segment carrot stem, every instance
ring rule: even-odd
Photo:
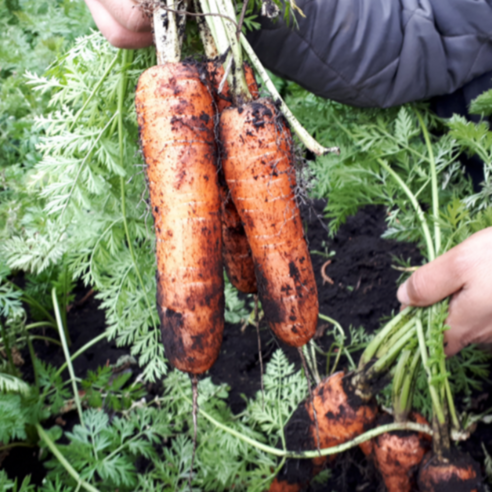
[[[54,287],[52,290],[52,297],[56,320],[62,345],[70,376],[75,401],[79,416],[80,424],[84,426],[83,414],[80,400],[77,385],[74,371],[73,367],[71,363],[70,355],[63,329],[62,324],[58,302],[56,294],[56,290]]]
[[[174,13],[174,0],[169,0],[169,6],[171,10],[166,9],[166,4],[165,0],[162,0],[154,7],[153,16],[154,40],[156,48],[157,61],[158,65],[163,65],[167,63],[180,62],[181,54],[176,17]]]
[[[281,97],[270,78],[245,36],[241,33],[240,38],[242,46],[252,63],[254,67],[259,74],[275,102],[280,105],[280,109],[299,139],[304,145],[308,149],[316,155],[321,156],[330,153],[334,153],[339,154],[341,150],[337,147],[324,147],[317,142],[307,131],[301,124],[293,114]]]
[[[428,252],[428,260],[431,261],[435,258],[435,252],[432,239],[428,225],[426,221],[424,213],[415,196],[408,187],[401,177],[382,159],[378,158],[377,161],[395,180],[399,185],[402,190],[406,194],[415,210],[418,219],[421,225]]]
[[[424,121],[418,110],[414,110],[421,126],[429,156],[429,160],[431,176],[432,198],[432,207],[434,219],[434,234],[435,250],[436,256],[439,252],[441,247],[441,233],[439,223],[439,199],[437,179],[437,175],[436,164],[428,131]]]
[[[43,440],[54,455],[72,478],[77,482],[78,486],[83,488],[89,492],[99,492],[99,490],[83,480],[74,468],[73,468],[60,451],[50,437],[39,424],[35,424],[39,437]]]
[[[434,411],[438,419],[440,424],[445,424],[445,418],[441,404],[435,386],[431,383],[432,375],[428,363],[428,357],[427,350],[423,328],[422,323],[420,317],[416,317],[416,325],[419,347],[423,365],[426,371],[428,379],[428,384],[433,406]]]
[[[319,450],[314,450],[299,452],[278,449],[255,440],[221,423],[199,407],[199,413],[205,418],[218,428],[224,431],[250,445],[264,452],[280,457],[295,459],[312,459],[321,456],[327,456],[343,452],[386,432],[402,430],[409,430],[417,432],[421,432],[430,435],[434,434],[429,426],[411,422],[387,424],[382,426],[377,427],[355,438],[340,445],[328,448],[323,448]],[[190,403],[189,398],[183,397]]]
[[[203,16],[197,16],[196,19],[201,40],[204,47],[205,54],[207,58],[212,59],[218,57],[219,53],[215,44],[210,27],[206,20]],[[198,0],[194,0],[195,11],[198,12],[200,11],[200,6]]]
[[[414,312],[415,308],[409,306],[403,310],[386,324],[373,339],[368,345],[364,351],[359,361],[359,368],[361,368],[369,362],[375,355],[382,343],[386,339],[400,326],[409,319]]]
[[[412,325],[412,328],[396,342],[386,354],[375,362],[370,368],[367,372],[369,378],[373,377],[379,374],[385,370],[390,366],[401,351],[404,346],[414,337],[416,330],[414,325]]]

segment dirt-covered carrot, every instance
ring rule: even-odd
[[[140,76],[136,93],[136,104],[142,149],[146,160],[152,210],[155,222],[157,265],[157,303],[162,325],[162,334],[167,356],[174,366],[189,373],[198,374],[208,370],[217,358],[222,340],[224,305],[221,242],[220,201],[215,161],[214,104],[208,89],[202,82],[197,66],[193,64],[167,63],[149,69]]]
[[[271,101],[262,99],[227,109],[221,113],[219,129],[223,152],[222,165],[228,186],[244,226],[253,255],[259,295],[266,318],[276,335],[291,346],[300,347],[312,338],[316,330],[318,314],[318,300],[315,279],[306,242],[304,236],[300,213],[295,200],[296,176],[292,161],[292,138],[285,122]]]
[[[381,474],[388,492],[410,492],[414,486],[415,482],[415,476],[422,459],[429,450],[431,446],[431,438],[426,434],[409,431],[395,431],[397,432],[385,433],[380,435],[373,440],[373,455],[376,466]],[[418,413],[414,413],[410,416],[410,420],[422,424],[428,425],[427,420]],[[376,424],[381,425],[392,422],[393,418],[388,415],[383,415]]]
[[[257,287],[253,261],[251,251],[242,222],[231,196],[223,173],[219,171],[219,184],[221,199],[221,211],[224,266],[230,281],[239,291],[246,293],[257,293]],[[229,90],[228,82],[224,81],[222,89],[219,93],[219,88],[224,77],[224,70],[221,63],[211,61],[206,64],[211,83],[211,87],[217,107],[219,113],[232,104],[232,100]],[[244,63],[246,81],[252,97],[256,99],[258,95],[258,89],[252,68]]]
[[[371,428],[377,414],[377,407],[373,401],[364,401],[355,395],[351,380],[351,374],[345,376],[343,372],[338,372],[324,379],[313,391],[313,399],[309,398],[300,404],[290,419],[284,431],[287,449],[299,451],[312,450],[318,448],[318,441],[321,449],[335,446],[351,440]],[[297,486],[301,488],[307,484],[314,475],[320,471],[328,458],[320,457],[310,460],[298,460],[288,459],[270,487],[270,492],[283,490],[282,487],[292,487]],[[318,423],[317,429],[313,412],[316,412]]]
[[[479,465],[471,457],[456,450],[454,450],[439,458],[436,454],[428,453],[424,458],[419,469],[418,482],[419,492],[478,492],[481,488],[482,481]]]

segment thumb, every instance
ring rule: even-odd
[[[459,259],[460,247],[455,247],[433,261],[421,267],[415,272],[411,276],[408,280],[401,285],[397,293],[398,300],[404,305],[421,306],[427,306],[435,303],[460,290],[465,283],[465,269],[461,267]]]

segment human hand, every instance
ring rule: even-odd
[[[492,226],[472,235],[465,241],[431,262],[418,269],[398,290],[397,297],[402,304],[422,307],[433,304],[452,294],[447,322],[450,328],[444,335],[446,355],[450,356],[455,354],[470,343],[492,343]]]
[[[118,48],[137,49],[149,46],[153,44],[152,28],[150,20],[139,7],[135,0],[85,0],[97,26],[106,39],[114,46]]]

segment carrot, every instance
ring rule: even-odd
[[[350,375],[344,376],[344,372],[338,372],[323,380],[313,391],[313,399],[309,398],[298,407],[289,421],[285,429],[286,447],[290,450],[300,451],[313,450],[318,447],[318,432],[319,429],[319,448],[329,448],[346,442],[356,437],[372,427],[377,413],[377,407],[372,401],[366,402],[355,395],[351,382]],[[301,488],[305,486],[315,474],[319,473],[327,461],[326,457],[319,457],[312,460],[298,460],[288,459],[281,470],[270,488],[270,492],[282,490],[282,485],[289,486],[297,485]],[[316,429],[314,412],[316,412],[318,423],[318,430]]]
[[[240,291],[246,293],[257,293],[257,287],[253,260],[250,246],[240,217],[232,200],[224,177],[219,175],[219,187],[221,199],[221,213],[222,235],[223,247],[222,252],[224,265],[228,277],[231,283]]]
[[[396,431],[398,432],[385,433],[380,435],[373,440],[373,451],[374,461],[378,470],[380,471],[388,492],[410,492],[415,482],[415,473],[424,456],[431,447],[431,439],[427,434],[405,431]],[[428,425],[426,419],[417,413],[411,414],[410,419],[418,423]],[[378,424],[382,425],[392,422],[393,418],[387,414],[378,419]]]
[[[229,88],[229,85],[226,79],[223,85],[222,91],[218,91],[224,75],[224,70],[222,64],[218,62],[210,61],[207,65],[208,74],[210,78],[215,101],[217,105],[217,109],[219,113],[232,105],[232,99]],[[252,69],[246,62],[243,65],[246,82],[250,93],[253,99],[257,99],[259,96],[259,89]]]
[[[480,469],[479,465],[470,456],[453,449],[440,458],[436,454],[428,453],[423,460],[419,470],[418,481],[418,485],[420,492],[477,492],[482,489],[480,484],[482,483]]]
[[[142,74],[137,85],[136,104],[142,149],[146,160],[151,204],[155,222],[157,267],[157,301],[163,341],[167,357],[177,369],[199,375],[209,369],[217,358],[222,340],[224,303],[221,243],[220,202],[215,158],[214,117],[213,100],[207,88],[201,81],[198,68],[193,64],[168,63],[153,67]]]
[[[220,116],[219,130],[223,148],[222,164],[227,184],[244,226],[252,252],[259,295],[266,318],[277,337],[291,346],[300,347],[312,338],[316,330],[318,314],[318,302],[316,285],[307,245],[304,238],[301,218],[295,199],[296,176],[292,163],[292,138],[286,124],[270,100],[261,99],[240,106],[225,109]]]
[[[257,288],[251,251],[242,222],[230,194],[223,172],[219,172],[219,187],[221,198],[221,212],[224,267],[231,283],[240,291],[247,293],[257,293]],[[228,84],[226,80],[222,90],[219,94],[219,88],[224,75],[224,69],[220,63],[211,61],[206,64],[216,105],[219,113],[232,104]],[[244,63],[246,81],[253,98],[258,98],[258,89],[253,71],[250,66]]]

